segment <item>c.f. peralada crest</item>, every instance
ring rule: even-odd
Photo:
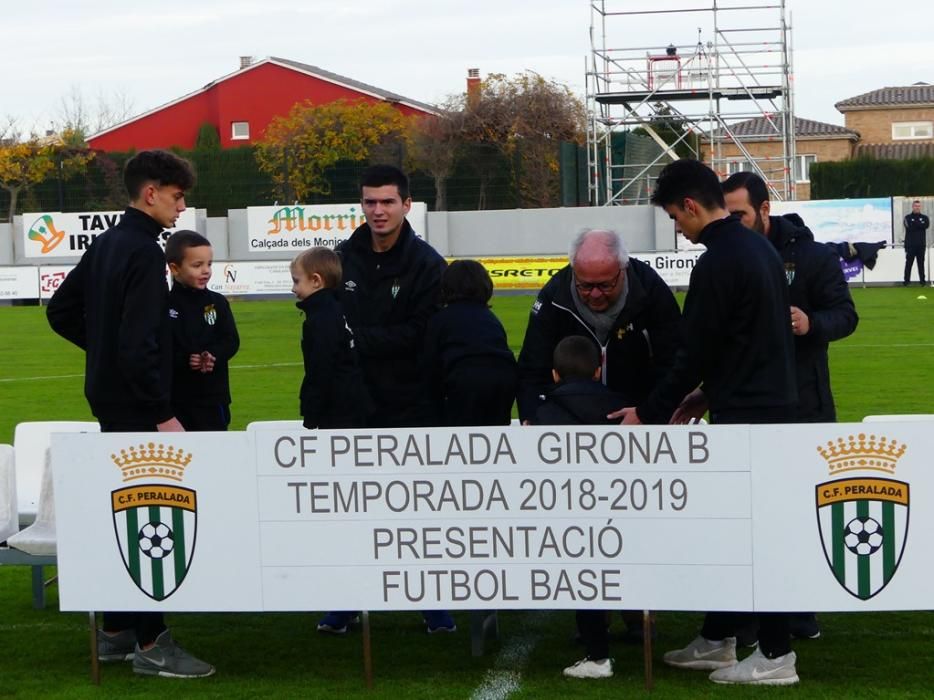
[[[150,598],[161,601],[173,594],[183,582],[190,567],[195,547],[197,523],[197,498],[194,490],[171,484],[151,482],[139,483],[112,491],[111,496],[114,526],[119,550],[127,571],[134,583]],[[155,480],[180,483],[193,455],[170,446],[151,442],[132,446],[110,456],[122,473],[124,483]]]
[[[894,475],[897,463],[907,449],[906,445],[886,438],[860,433],[816,448],[826,462],[832,475],[848,473],[847,477],[816,485],[816,504],[819,529],[826,560],[839,584],[858,599],[867,600],[879,593],[892,579],[900,563],[907,539],[909,519],[909,483],[875,475]]]

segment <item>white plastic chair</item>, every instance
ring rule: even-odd
[[[36,518],[33,524],[8,538],[8,545],[28,554],[36,556],[55,556],[57,552],[53,486],[50,452],[49,447],[45,451],[44,467],[42,472],[41,487]]]
[[[18,519],[14,458],[14,451],[12,445],[0,445],[0,542],[4,541],[11,535],[17,532],[19,528]]]
[[[246,432],[255,432],[263,430],[299,430],[303,429],[303,422],[300,420],[270,420],[266,421],[254,421],[246,425]]]
[[[101,432],[98,423],[86,421],[42,421],[19,423],[15,428],[13,445],[15,456],[14,460],[16,476],[17,501],[20,527],[24,527],[34,521],[37,516],[47,451],[50,447],[51,433],[74,432]]]

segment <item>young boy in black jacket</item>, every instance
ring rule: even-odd
[[[196,231],[180,230],[171,235],[166,244],[166,259],[174,282],[169,295],[169,313],[173,342],[173,375],[171,399],[174,412],[187,431],[222,431],[227,429],[230,419],[229,361],[239,349],[239,336],[229,304],[224,296],[207,288],[210,279],[213,254],[210,242]]]
[[[300,407],[304,427],[313,429],[358,428],[365,426],[369,403],[356,357],[353,334],[345,318],[335,293],[342,280],[341,260],[335,252],[325,247],[315,247],[299,253],[291,263],[290,270],[293,282],[292,292],[300,299],[295,305],[305,313],[301,343],[305,372],[300,391]]]
[[[429,414],[437,425],[454,426],[509,425],[517,389],[518,377],[515,357],[508,345],[505,328],[489,308],[493,287],[489,274],[479,262],[472,260],[456,260],[446,268],[441,278],[441,300],[445,307],[430,318],[427,327],[422,366],[428,385],[425,396],[431,403]]]
[[[535,414],[533,425],[608,425],[616,422],[607,419],[606,415],[632,399],[610,389],[601,383],[601,358],[598,350],[591,340],[583,336],[568,336],[561,340],[554,349],[552,374],[555,385]],[[574,678],[607,678],[613,675],[612,661],[609,657],[609,650],[606,612],[599,610],[577,610],[576,615],[577,626],[586,650],[586,657],[563,670],[564,676]]]

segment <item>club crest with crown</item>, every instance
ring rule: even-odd
[[[132,484],[111,492],[113,519],[118,546],[127,571],[134,582],[146,595],[157,601],[164,600],[176,591],[187,575],[195,548],[197,524],[197,500],[195,491],[178,485],[192,459],[191,453],[159,443],[151,442],[131,446],[110,457],[121,473],[124,483]]]
[[[818,525],[825,557],[836,581],[852,595],[862,600],[868,600],[880,592],[892,579],[900,563],[907,539],[909,518],[909,483],[893,479],[898,461],[906,452],[907,446],[884,436],[861,433],[817,446],[817,451],[824,460],[831,476],[847,475],[816,485],[816,504]]]

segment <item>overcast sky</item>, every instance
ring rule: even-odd
[[[467,68],[510,74],[529,69],[570,86],[583,97],[585,57],[590,54],[590,4],[585,0],[326,0],[192,0],[187,3],[128,3],[124,0],[2,2],[0,50],[0,117],[14,117],[24,129],[44,130],[60,115],[62,97],[77,90],[90,103],[119,94],[129,97],[137,114],[192,91],[238,68],[238,55],[277,56],[311,64],[425,102],[438,102],[447,95],[463,91]],[[929,0],[787,0],[793,30],[796,116],[843,124],[833,102],[881,87],[934,81],[934,3]],[[697,26],[709,23],[698,15],[656,15],[650,30],[613,19],[608,44],[625,47],[673,43],[691,45],[697,41]],[[669,7],[709,7],[713,0],[606,0],[611,9],[655,9]],[[719,0],[721,4],[752,4],[752,0]]]

